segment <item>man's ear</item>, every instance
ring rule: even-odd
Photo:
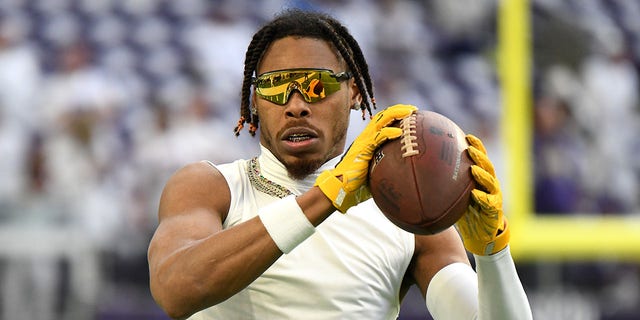
[[[354,79],[350,79],[350,89],[351,94],[350,101],[351,108],[355,110],[359,110],[363,100],[360,90],[357,85]]]

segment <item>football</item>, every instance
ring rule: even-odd
[[[408,117],[393,124],[403,130],[401,137],[384,143],[375,151],[369,167],[369,186],[374,201],[388,219],[399,227],[411,233],[425,235],[438,233],[453,225],[464,213],[470,201],[471,191],[476,186],[470,168],[473,163],[466,150],[468,146],[464,133],[458,125],[448,118],[436,112],[418,110]]]

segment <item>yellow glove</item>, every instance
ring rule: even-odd
[[[507,226],[507,219],[503,216],[502,201],[502,195],[493,164],[489,160],[485,147],[479,138],[469,134],[466,138],[469,145],[468,152],[475,164],[471,168],[472,174],[477,184],[477,188],[472,190],[471,203],[462,218],[456,222],[456,226],[463,240],[465,248],[470,252],[477,255],[490,255],[499,252],[509,244],[510,232]]]
[[[402,119],[410,115],[417,110],[416,106],[399,104],[387,108],[376,114],[372,120],[354,141],[341,160],[334,169],[325,171],[316,179],[315,183],[332,202],[340,212],[344,213],[351,207],[372,197],[368,185],[368,173],[369,163],[376,148],[386,141],[401,136],[402,130],[396,127],[388,127],[393,121]]]

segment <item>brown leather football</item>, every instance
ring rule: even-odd
[[[450,119],[436,112],[418,110],[408,117],[394,124],[404,130],[401,137],[384,143],[375,151],[369,167],[369,180],[372,197],[377,205],[389,220],[401,228],[415,234],[435,234],[453,225],[464,213],[469,203],[471,190],[475,188],[475,182],[471,175],[470,167],[473,163],[466,150],[468,146],[464,132]]]

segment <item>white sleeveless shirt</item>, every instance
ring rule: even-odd
[[[396,319],[400,310],[399,292],[403,278],[414,252],[415,236],[397,227],[387,220],[371,199],[350,209],[346,214],[334,213],[316,228],[316,232],[288,254],[282,256],[258,278],[245,289],[223,302],[194,314],[190,320],[235,319]],[[216,166],[227,180],[231,193],[231,201],[229,213],[222,225],[226,229],[256,216],[259,208],[279,199],[255,189],[248,178],[249,160],[239,160],[234,162]],[[312,187],[318,174],[324,170],[334,167],[340,158],[332,159],[313,175],[303,181],[293,180],[287,176],[286,169],[266,148],[261,147],[262,152],[258,159],[262,176],[289,189],[292,193],[299,195]]]

